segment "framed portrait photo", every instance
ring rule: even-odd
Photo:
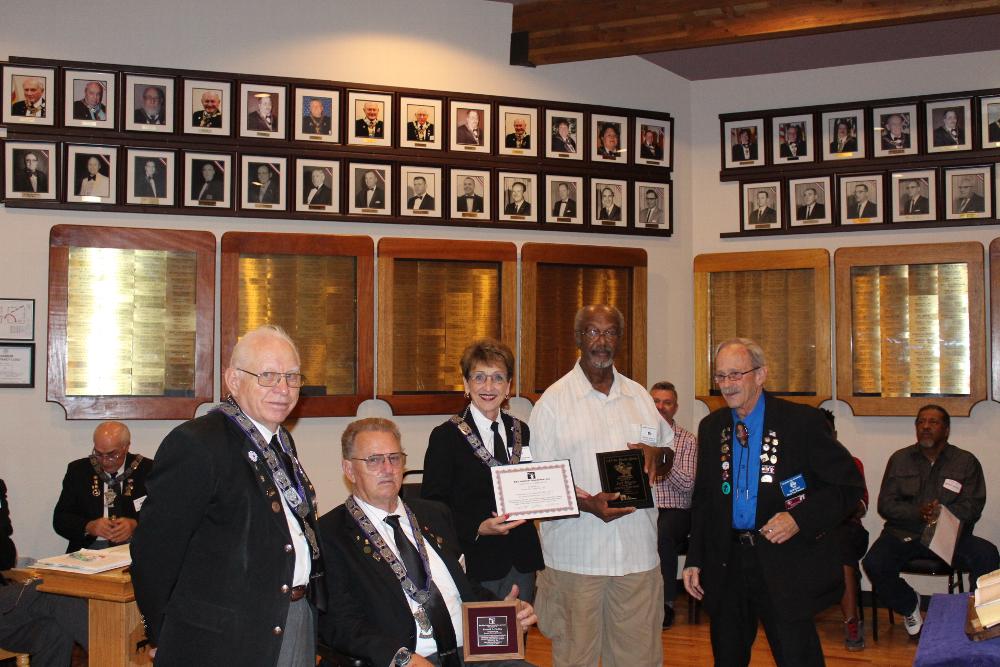
[[[175,202],[175,151],[136,149],[128,148],[126,155],[127,184],[126,191],[126,203],[153,206],[172,206]]]
[[[900,222],[932,221],[937,219],[937,178],[935,169],[892,172],[891,177],[891,200],[892,222]]]
[[[865,116],[863,109],[830,111],[822,114],[823,150],[823,160],[836,160],[864,158],[866,149]]]
[[[545,110],[546,157],[551,158],[573,160],[583,160],[583,140],[584,116],[582,112],[559,110]]]
[[[813,144],[813,116],[810,114],[778,117],[772,120],[773,164],[812,162],[816,156]]]
[[[57,111],[53,104],[55,97],[55,68],[24,67],[5,65],[3,69],[2,91],[3,95],[3,120],[4,124],[54,125],[54,115]]]
[[[389,164],[352,163],[349,164],[348,180],[350,188],[350,201],[349,212],[353,214],[388,216],[392,214],[391,198],[392,192],[392,170]]]
[[[499,143],[498,152],[503,155],[537,156],[537,144],[535,140],[538,124],[538,108],[503,105],[499,105],[497,111],[500,128],[500,135],[504,138]]]
[[[450,173],[451,196],[453,205],[451,217],[455,219],[489,220],[491,213],[491,180],[489,171],[482,170],[452,169]]]
[[[927,147],[928,153],[937,153],[972,149],[972,139],[971,98],[926,102],[925,112]]]
[[[498,217],[500,221],[519,222],[538,222],[537,178],[534,174],[500,171],[498,175],[498,184],[501,208]]]
[[[622,144],[623,136],[627,136],[628,126],[628,119],[624,116],[593,114],[591,118],[591,157],[592,161],[625,163],[627,161],[626,148]]]
[[[591,183],[591,226],[626,227],[628,218],[628,189],[626,181],[600,178],[592,178]]]
[[[442,99],[404,96],[399,98],[400,115],[399,124],[400,146],[407,148],[441,150],[442,146],[441,124],[443,120],[443,104]]]
[[[915,128],[917,120],[917,107],[913,104],[896,106],[875,108],[872,113],[873,133],[873,154],[875,158],[893,156],[917,154],[918,144]]]
[[[295,210],[300,212],[321,213],[340,213],[340,166],[337,160],[296,159],[296,177],[297,189]]]
[[[645,182],[636,181],[634,185],[634,227],[638,229],[656,229],[667,230],[671,229],[671,220],[672,202],[671,185],[667,183]]]
[[[725,168],[740,168],[765,165],[764,136],[764,122],[762,118],[724,122],[722,131],[725,161]]]
[[[845,225],[856,224],[871,224],[884,222],[883,189],[883,176],[879,174],[856,175],[841,176],[839,182],[839,195],[841,224]]]
[[[125,104],[124,116],[125,130],[130,131],[171,133],[175,130],[174,115],[175,100],[174,79],[126,73],[124,76]]]
[[[295,88],[294,114],[295,118],[294,140],[334,143],[339,142],[340,94],[339,90],[325,90],[306,88]]]
[[[115,204],[117,200],[117,148],[110,146],[82,145],[70,145],[67,149],[67,202],[97,204]]]
[[[283,157],[263,156],[242,154],[241,159],[241,195],[240,202],[241,208],[251,210],[286,210],[287,168],[287,159]]]
[[[556,175],[545,175],[545,190],[547,197],[545,222],[556,224],[575,224],[582,225],[584,220],[583,201],[584,177]]]
[[[776,181],[755,183],[743,183],[741,190],[741,225],[743,231],[750,231],[766,229],[776,229],[781,227],[782,213],[781,182]]]
[[[981,166],[945,169],[943,173],[945,192],[945,218],[949,220],[993,218],[993,208],[992,193],[993,187],[992,166]]]
[[[232,86],[230,82],[219,81],[185,80],[182,112],[184,116],[184,132],[190,134],[230,136],[231,132],[230,122],[232,101]]]
[[[185,164],[184,169],[184,192],[185,206],[222,209],[232,208],[232,158],[231,154],[207,153],[197,153],[189,152],[184,155]]]
[[[271,139],[286,139],[286,119],[284,118],[286,106],[286,88],[282,86],[267,85],[252,83],[241,83],[240,88],[241,111],[240,118],[240,137]]]
[[[85,127],[97,129],[115,129],[116,74],[111,72],[68,70],[64,72],[64,124],[68,127]]]
[[[58,177],[57,160],[57,148],[55,143],[36,142],[20,142],[8,141],[4,143],[5,162],[5,195],[8,200],[22,199],[43,201],[56,199]]]
[[[401,216],[442,218],[442,169],[437,167],[413,166],[400,166],[400,212]]]
[[[392,94],[353,90],[348,92],[348,104],[349,130],[347,143],[351,145],[392,146]]]
[[[793,179],[788,180],[789,212],[790,227],[832,224],[832,208],[833,200],[832,195],[831,180],[830,176]]]
[[[634,146],[635,164],[649,166],[670,167],[671,147],[671,126],[669,121],[659,120],[637,117],[635,121],[635,137]]]
[[[994,96],[990,97],[980,98],[981,148],[996,148],[1000,147],[1000,96]]]
[[[490,127],[491,119],[490,115],[491,107],[490,103],[451,100],[450,105],[450,149],[456,151],[490,153],[491,145]]]

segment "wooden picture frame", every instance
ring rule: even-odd
[[[220,81],[193,79],[185,79],[183,83],[183,101],[182,112],[184,133],[189,134],[227,137],[232,135],[230,124],[234,108],[232,90],[233,84],[229,81]]]
[[[96,130],[114,130],[116,126],[117,103],[116,92],[117,75],[113,72],[104,71],[67,69],[63,71],[64,79],[64,126],[69,127],[89,128]]]
[[[349,120],[346,133],[348,145],[378,147],[391,147],[393,127],[393,95],[389,93],[355,90],[349,90],[347,94],[347,111]]]
[[[296,87],[294,91],[294,140],[301,141],[328,143],[338,143],[340,139],[340,91],[335,89],[322,89],[302,87]]]
[[[545,114],[546,144],[545,157],[552,159],[574,160],[578,161],[583,160],[584,154],[585,138],[584,112],[578,111],[551,109],[546,109]]]
[[[491,153],[492,141],[491,125],[492,119],[491,113],[492,105],[487,102],[456,100],[451,100],[449,107],[450,131],[450,141],[449,146],[452,151],[470,152],[487,154]]]
[[[498,121],[498,155],[534,157],[538,155],[537,137],[538,123],[538,109],[534,107],[507,105],[498,105],[497,111]]]
[[[672,230],[672,184],[665,182],[657,182],[637,181],[633,184],[634,192],[634,228],[642,229]]]
[[[340,187],[341,181],[339,160],[324,160],[300,158],[295,160],[296,170],[296,191],[295,210],[299,212],[330,214],[336,214],[340,212]],[[315,174],[318,170],[322,175],[322,180]]]
[[[175,202],[175,194],[176,152],[171,150],[155,150],[128,148],[126,152],[125,166],[126,170],[126,204],[149,206],[173,206]]]
[[[404,216],[436,218],[442,217],[443,201],[443,192],[442,167],[433,167],[402,165],[400,169],[399,188],[400,215]],[[420,185],[421,179],[424,185],[422,191]]]
[[[628,144],[627,140],[629,128],[628,118],[622,115],[600,114],[591,114],[591,127],[590,136],[591,148],[590,159],[595,162],[604,164],[611,163],[625,164],[628,160]]]
[[[994,180],[991,165],[978,166],[959,168],[946,168],[943,172],[945,202],[944,211],[946,220],[977,219],[994,218],[993,195]]]
[[[353,214],[360,214],[372,216],[391,216],[393,211],[392,202],[393,190],[392,165],[386,164],[351,162],[348,165],[349,201],[349,212]],[[374,174],[373,178],[369,178],[368,174]],[[371,196],[367,194],[368,190],[372,191]]]
[[[125,130],[132,132],[150,132],[172,134],[175,130],[175,79],[171,77],[148,76],[144,74],[127,72],[124,76],[123,88],[125,92],[123,117]]]
[[[816,157],[814,141],[813,114],[797,114],[793,115],[776,117],[772,121],[772,138],[773,150],[772,161],[774,165],[793,163],[813,162]]]
[[[184,206],[189,207],[220,209],[233,209],[232,197],[234,176],[233,178],[232,155],[227,153],[215,153],[185,152],[184,157]]]
[[[627,227],[628,221],[630,192],[627,182],[623,180],[593,177],[590,182],[591,186],[590,190],[591,212],[590,223],[592,227],[608,226],[615,227]]]
[[[741,188],[740,209],[741,228],[745,231],[781,228],[783,217],[782,183],[778,181],[770,181],[755,183],[743,183]]]
[[[245,154],[241,156],[241,165],[240,208],[246,210],[286,211],[287,207],[287,187],[288,179],[287,158],[281,157]]]
[[[52,67],[34,67],[5,64],[3,68],[2,94],[4,99],[2,117],[3,123],[11,125],[20,125],[55,126],[55,117],[60,111],[56,79],[56,69]]]
[[[865,113],[863,109],[846,109],[822,113],[821,122],[823,134],[823,160],[863,159],[866,155],[866,147],[867,130],[865,120]]]
[[[399,125],[400,147],[429,150],[441,150],[443,145],[444,127],[443,101],[439,98],[432,98],[409,96],[399,96]]]
[[[938,214],[938,205],[937,172],[935,169],[899,171],[891,173],[891,202],[892,222],[921,222],[937,220]]]
[[[764,118],[752,118],[750,119],[726,121],[722,123],[722,138],[723,164],[726,169],[742,168],[764,166],[767,153]]]
[[[788,215],[790,227],[822,225],[829,225],[833,223],[834,193],[831,176],[818,176],[788,180],[788,194],[789,200]]]
[[[634,133],[635,137],[633,148],[634,162],[636,165],[672,168],[672,121],[636,116]]]
[[[872,149],[874,158],[917,155],[919,146],[919,138],[917,108],[917,104],[904,104],[895,106],[877,107],[872,110]]]
[[[240,137],[273,140],[285,140],[287,121],[286,115],[287,103],[287,87],[283,86],[244,82],[240,86]]]
[[[520,172],[499,171],[497,175],[498,209],[498,219],[507,222],[538,222],[539,218],[538,209],[540,202],[538,196],[538,175]]]
[[[929,154],[947,152],[970,150],[972,146],[972,135],[973,131],[971,98],[957,99],[925,102],[926,147]]]
[[[118,176],[117,159],[119,149],[115,146],[74,144],[67,146],[66,167],[67,176],[66,193],[66,201],[72,203],[105,205],[117,203]]]
[[[451,168],[449,172],[450,182],[451,218],[459,220],[470,220],[489,221],[492,217],[492,176],[489,170],[473,170],[461,168]]]
[[[883,194],[884,175],[880,174],[861,174],[840,176],[838,185],[839,197],[840,225],[868,224],[877,224],[885,222],[885,204]]]
[[[6,198],[10,204],[15,200],[25,200],[56,201],[60,174],[58,167],[60,158],[57,143],[39,142],[4,141],[5,162],[4,181]]]
[[[554,175],[548,174],[545,177],[546,207],[545,223],[554,224],[570,224],[583,225],[585,208],[584,185],[584,177]]]

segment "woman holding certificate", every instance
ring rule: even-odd
[[[433,430],[425,457],[421,494],[424,498],[441,501],[449,506],[465,556],[467,574],[502,599],[517,583],[520,599],[532,602],[535,590],[535,572],[544,567],[539,540],[534,524],[523,520],[509,521],[506,515],[497,516],[490,467],[531,461],[528,425],[503,411],[500,407],[508,397],[512,381],[514,358],[509,346],[492,339],[481,339],[470,344],[463,353],[461,363],[465,391],[471,402],[464,410]]]

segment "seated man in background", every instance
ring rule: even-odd
[[[973,591],[978,577],[1000,567],[997,547],[988,541],[973,535],[973,527],[980,517],[986,501],[986,487],[982,467],[976,456],[949,443],[950,415],[943,407],[931,404],[920,408],[915,421],[917,442],[892,454],[887,464],[878,499],[878,512],[886,521],[883,531],[863,560],[863,566],[875,590],[887,606],[904,616],[904,624],[909,635],[916,638],[922,626],[919,595],[899,575],[903,565],[913,558],[934,558],[933,554],[921,539],[926,527],[934,525],[944,505],[962,522],[952,561],[954,568],[969,571]]]
[[[53,512],[53,526],[57,533],[69,541],[67,553],[83,548],[98,549],[129,542],[137,525],[140,508],[146,497],[146,479],[152,467],[152,460],[136,454],[129,454],[130,432],[122,422],[109,421],[99,424],[93,435],[94,447],[89,457],[72,461],[67,467],[61,494]]]
[[[459,560],[458,542],[447,506],[435,501],[414,499],[404,504],[399,497],[406,455],[402,450],[399,429],[390,419],[372,418],[353,421],[342,435],[343,470],[353,486],[347,501],[322,517],[319,522],[326,573],[330,576],[328,612],[320,621],[320,638],[337,650],[369,661],[374,666],[459,667],[463,666],[462,602],[496,599],[491,593],[466,577]],[[521,630],[537,622],[532,605],[522,602],[517,617]],[[528,665],[522,661],[493,661],[482,664],[500,666]],[[505,600],[515,600],[519,592],[516,583]]]
[[[38,578],[21,583],[11,581],[0,575],[0,648],[13,652],[29,653],[32,667],[66,667],[70,665],[74,641],[86,649],[88,645],[88,604],[86,599],[43,593],[37,590]],[[13,531],[10,517],[5,483],[0,479],[0,570],[9,570],[16,563],[16,548],[10,537]]]

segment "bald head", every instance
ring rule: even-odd
[[[94,432],[93,437],[94,448],[93,453],[97,458],[102,468],[108,472],[113,472],[120,468],[130,445],[130,432],[126,425],[117,421],[107,421],[98,425]]]
[[[289,335],[280,326],[268,324],[259,327],[249,332],[239,339],[232,352],[229,367],[238,367],[247,365],[252,358],[256,343],[266,339],[276,338],[289,344],[293,351],[297,363],[300,359],[298,350],[296,345]]]

